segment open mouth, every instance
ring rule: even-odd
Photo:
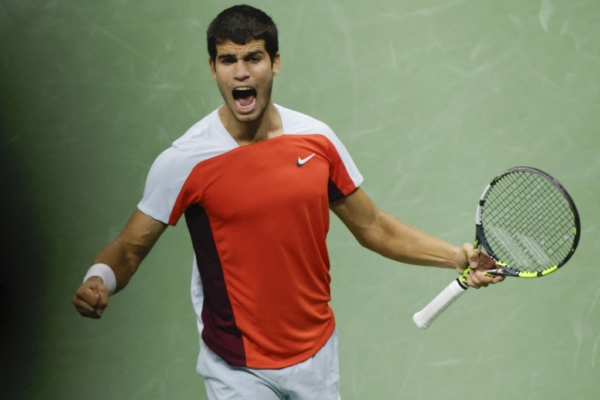
[[[257,93],[255,89],[250,87],[241,87],[233,89],[232,94],[233,98],[240,109],[240,110],[245,111],[251,109],[255,103]]]

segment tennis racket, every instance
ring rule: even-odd
[[[557,180],[539,169],[528,167],[514,167],[503,172],[493,179],[482,193],[476,212],[476,229],[475,248],[479,251],[484,250],[495,261],[499,268],[486,271],[486,274],[525,278],[535,278],[547,275],[559,269],[571,258],[577,247],[580,237],[580,219],[575,205],[569,194]],[[425,329],[449,306],[461,296],[468,288],[466,277],[471,270],[470,266],[426,306],[420,311],[414,314],[413,320],[418,328]]]

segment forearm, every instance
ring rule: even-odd
[[[119,236],[100,251],[94,260],[94,265],[88,271],[83,282],[79,287],[73,299],[73,303],[80,314],[85,317],[100,319],[108,303],[108,296],[124,288],[129,282],[143,260],[166,228],[165,224],[153,219],[136,209],[130,218],[124,229]]]
[[[462,270],[467,264],[466,254],[460,248],[425,233],[404,223],[380,210],[360,188],[342,200],[332,205],[332,209],[349,229],[361,245],[383,256],[403,263],[451,268]]]
[[[137,270],[142,261],[147,254],[146,249],[132,249],[130,245],[124,244],[120,236],[103,248],[97,255],[94,260],[94,264],[102,263],[108,265],[113,271],[115,275],[117,283],[116,292],[122,289],[127,285],[134,274]]]
[[[129,220],[124,229],[119,236],[100,251],[94,260],[94,263],[100,263],[108,265],[114,272],[117,283],[116,291],[123,289],[128,283],[142,262],[166,228],[165,224],[155,220],[136,209]]]
[[[361,237],[360,243],[365,247],[385,257],[408,264],[432,266],[446,268],[457,268],[458,264],[467,263],[460,248],[428,234],[402,222],[395,218],[379,210],[375,216],[372,224],[356,237]]]

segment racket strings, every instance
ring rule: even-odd
[[[498,259],[516,269],[529,272],[539,272],[560,264],[570,252],[573,244],[574,235],[573,231],[574,227],[573,215],[569,205],[558,188],[540,175],[528,173],[513,173],[504,176],[494,184],[487,195],[482,213],[482,224],[488,244]]]

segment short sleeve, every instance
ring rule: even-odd
[[[187,178],[193,166],[181,162],[178,158],[177,152],[173,147],[163,152],[154,162],[147,177],[144,192],[142,199],[138,205],[138,209],[147,215],[166,224],[175,225],[182,215],[172,215],[173,211],[174,205]]]

